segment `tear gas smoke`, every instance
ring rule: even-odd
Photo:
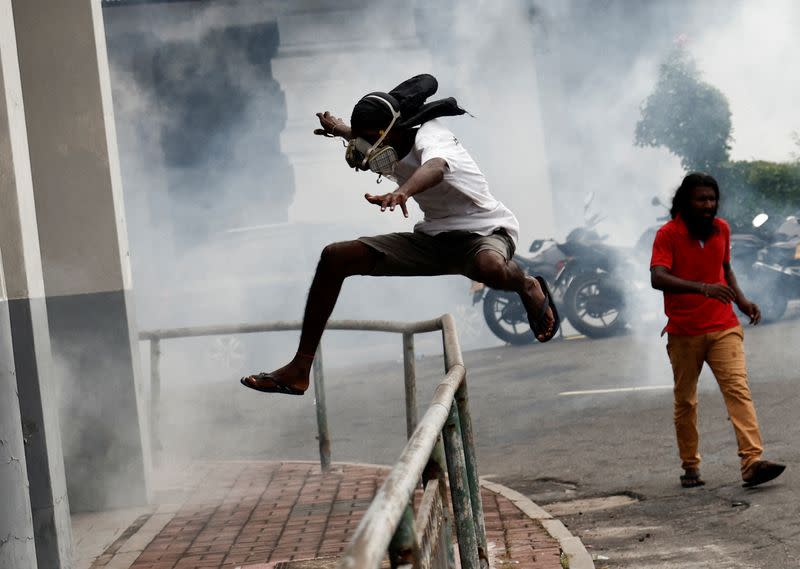
[[[780,142],[799,126],[780,122],[792,113],[800,85],[789,73],[788,53],[797,53],[798,9],[789,0],[762,5],[749,1],[610,3],[547,0],[495,3],[438,1],[398,7],[386,1],[365,6],[280,8],[268,3],[235,2],[162,4],[106,9],[105,14],[140,328],[299,319],[319,252],[326,243],[372,233],[409,230],[421,214],[413,206],[411,220],[380,213],[362,199],[365,192],[375,192],[374,176],[349,172],[337,143],[312,135],[314,112],[328,110],[348,120],[353,103],[367,91],[386,90],[415,73],[430,72],[439,78],[441,96],[455,96],[474,116],[446,120],[486,174],[494,194],[517,214],[522,226],[518,252],[525,254],[532,238],[559,238],[583,221],[581,203],[587,191],[596,193],[595,206],[606,218],[599,227],[612,244],[629,245],[664,212],[649,205],[654,194],[667,201],[683,175],[678,159],[665,150],[634,147],[633,136],[640,105],[654,86],[658,65],[677,35],[684,33],[707,78],[730,98],[736,134],[732,155],[780,159],[795,147]],[[203,453],[209,449],[196,426],[224,425],[224,433],[240,432],[263,405],[244,393],[215,395],[214,418],[198,419],[191,407],[209,409],[201,391],[223,380],[238,390],[238,375],[284,364],[295,350],[296,334],[272,334],[247,337],[172,341],[164,346],[162,372],[167,390],[180,388],[184,402],[198,400],[169,415],[169,425],[183,425],[192,443],[183,448]],[[415,320],[450,312],[456,314],[464,349],[499,345],[471,304],[464,277],[412,279],[355,278],[348,280],[332,318]],[[332,369],[371,359],[400,360],[400,339],[389,335],[327,332],[323,339],[325,363]],[[667,362],[655,332],[658,321],[630,346],[642,351],[643,381],[661,381]],[[287,436],[309,421],[311,398],[281,404],[265,438]],[[440,353],[439,339],[419,338],[418,351],[426,356]],[[242,454],[247,454],[250,428],[242,439]],[[767,46],[760,30],[772,29]],[[641,312],[656,310],[649,299]],[[378,191],[391,191],[388,181]]]

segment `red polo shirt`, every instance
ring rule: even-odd
[[[655,239],[650,267],[663,266],[673,275],[682,279],[711,284],[727,284],[724,275],[723,263],[730,263],[730,227],[723,219],[715,218],[714,223],[716,230],[708,240],[702,242],[691,237],[684,221],[678,216],[658,229]],[[739,321],[733,311],[732,304],[727,304],[698,293],[684,293],[680,294],[664,292],[664,304],[668,322],[666,329],[668,333],[680,335],[698,335],[727,329],[739,325]]]

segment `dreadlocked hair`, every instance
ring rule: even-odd
[[[711,175],[701,172],[692,172],[685,176],[681,184],[674,194],[670,211],[671,218],[674,219],[677,215],[681,214],[685,215],[689,208],[689,203],[693,189],[699,187],[709,187],[713,189],[715,193],[717,201],[719,202],[720,193],[718,183]]]

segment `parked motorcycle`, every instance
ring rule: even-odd
[[[609,245],[605,243],[607,236],[599,235],[592,227],[586,227],[559,246],[568,258],[556,282],[556,287],[564,289],[562,314],[577,331],[591,338],[604,338],[623,333],[634,323],[644,322],[649,317],[656,317],[658,310],[653,297],[649,279],[649,260],[656,231],[670,216],[664,215],[657,218],[658,223],[646,229],[632,248]],[[650,203],[668,209],[657,197]]]
[[[762,321],[766,323],[776,321],[782,317],[787,307],[789,296],[783,286],[779,286],[781,278],[775,276],[776,265],[767,261],[768,256],[787,257],[781,250],[788,248],[793,252],[791,241],[792,232],[797,232],[797,223],[793,223],[791,216],[779,227],[767,223],[769,216],[765,213],[758,213],[752,221],[752,229],[731,234],[731,263],[736,275],[738,284],[747,297],[759,305],[762,315]]]
[[[471,291],[473,295],[473,305],[483,301],[482,312],[487,325],[494,335],[505,342],[516,345],[533,343],[535,338],[528,321],[526,311],[517,293],[490,288],[480,283],[473,283]],[[539,275],[544,278],[554,295],[553,284],[563,264],[564,254],[559,251],[554,240],[550,239],[533,240],[529,250],[530,256],[514,255],[514,261],[529,275]]]
[[[641,309],[654,301],[649,280],[649,258],[655,233],[668,216],[658,217],[659,224],[647,229],[632,249],[605,244],[608,236],[599,234],[596,227],[603,218],[597,214],[588,214],[594,196],[591,192],[584,202],[584,225],[571,230],[562,244],[550,239],[533,241],[529,251],[534,256],[524,257],[516,254],[514,259],[529,275],[542,275],[547,282],[561,315],[579,332],[591,338],[602,338],[621,333],[633,322],[641,319],[639,315],[634,315],[633,308]],[[517,294],[493,289],[474,282],[473,289],[473,304],[483,301],[483,316],[490,330],[500,339],[512,344],[527,344],[535,340],[527,320],[527,314]],[[659,200],[654,199],[653,204],[665,207]],[[655,307],[650,312],[657,313],[659,308]]]
[[[558,247],[569,257],[557,279],[556,287],[565,289],[562,305],[562,314],[577,331],[591,338],[602,338],[621,333],[626,327],[630,317],[626,311],[630,276],[636,271],[631,251],[604,243],[606,236],[600,236],[593,232],[585,232],[580,238],[568,240]]]
[[[483,315],[489,329],[500,339],[511,344],[520,345],[535,342],[535,337],[530,327],[524,306],[516,293],[488,288],[480,283],[472,283],[473,305],[483,301]],[[530,256],[515,255],[514,259],[527,275],[543,276],[553,296],[553,300],[558,307],[563,298],[568,280],[560,277],[567,262],[567,255],[559,244],[553,239],[538,239],[533,241],[529,249]],[[596,234],[594,227],[601,218],[597,215],[589,216],[588,213],[595,194],[591,192],[585,197],[583,211],[585,221],[584,226],[572,230],[566,238],[566,242],[587,238]],[[558,334],[564,334],[561,329]]]
[[[772,242],[774,236],[764,228],[764,224],[768,218],[767,214],[761,213],[754,218],[752,224],[753,229],[747,233],[741,232],[731,234],[731,259],[733,267],[739,280],[749,280],[753,275],[753,266],[757,260],[758,252]]]
[[[751,290],[743,289],[760,307],[763,320],[767,322],[780,319],[786,311],[789,300],[800,299],[800,210],[794,215],[788,216],[775,231],[772,242],[758,251],[756,260],[753,264],[753,282],[750,286]]]

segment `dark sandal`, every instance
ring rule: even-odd
[[[533,277],[539,282],[545,297],[543,305],[536,316],[532,320],[529,314],[529,323],[534,334],[537,340],[542,343],[550,341],[558,332],[560,325],[560,318],[550,290],[544,278],[540,276]],[[551,333],[543,339],[539,339],[539,335],[543,333],[546,329],[546,313],[548,306],[551,309],[554,321]]]
[[[703,481],[698,470],[686,470],[684,475],[680,475],[680,480],[682,488],[692,488],[704,486],[706,484],[704,480]]]
[[[743,487],[748,488],[756,486],[772,480],[781,475],[785,469],[785,465],[765,460],[759,460],[752,465],[748,470],[748,475],[743,478]]]
[[[271,373],[262,372],[258,374],[242,377],[240,383],[246,387],[266,393],[276,393],[290,395],[303,395],[304,391],[284,384],[277,381],[277,379],[273,377]],[[252,379],[258,381],[268,381],[272,383],[272,385],[262,386],[252,383],[247,380]]]

